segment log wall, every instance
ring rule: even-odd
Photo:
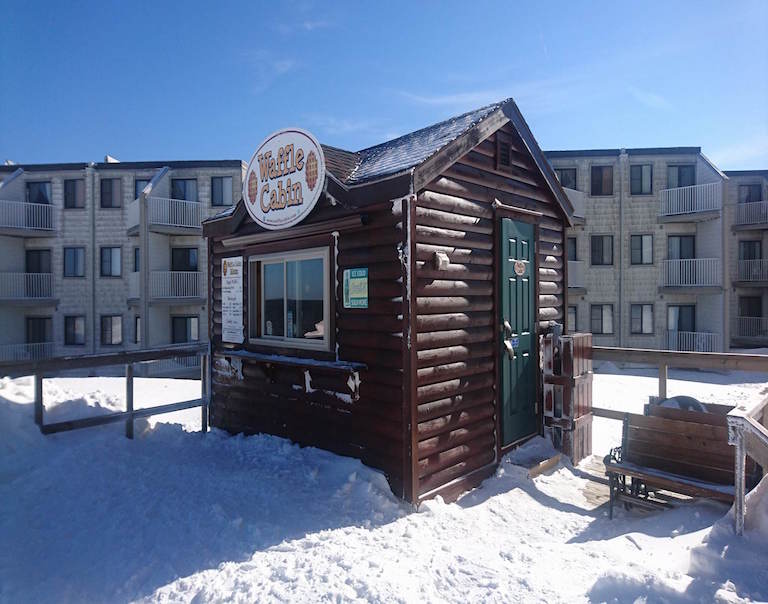
[[[353,456],[385,472],[395,493],[403,495],[404,454],[405,446],[403,412],[403,269],[401,251],[405,238],[399,201],[393,207],[367,213],[366,226],[353,230],[253,246],[239,249],[224,248],[219,238],[212,238],[209,252],[211,279],[210,331],[214,355],[212,377],[211,424],[234,433],[267,433],[285,437],[304,445],[318,446],[345,455]],[[359,373],[359,398],[352,401],[348,372],[325,368],[286,367],[253,360],[226,357],[227,348],[335,360],[337,353],[314,353],[291,350],[281,351],[248,343],[247,336],[243,346],[221,343],[221,260],[225,257],[242,255],[247,266],[247,256],[277,251],[305,249],[327,245],[331,250],[330,267],[338,266],[330,297],[335,299],[335,346],[340,360],[363,363],[368,367]],[[343,270],[361,266],[369,268],[369,309],[343,309],[341,287]],[[246,327],[248,323],[248,273],[244,277],[244,307]],[[242,378],[232,363],[242,363]]]
[[[564,313],[564,218],[551,193],[515,130],[508,125],[503,128],[511,141],[512,169],[496,170],[496,135],[492,135],[448,168],[419,193],[415,216],[416,263],[415,269],[417,366],[416,470],[418,495],[423,496],[473,472],[482,477],[480,469],[497,460],[496,379],[497,345],[495,338],[496,316],[496,276],[498,272],[495,259],[496,223],[493,202],[542,213],[537,220],[538,306],[539,328],[548,327],[551,321],[561,321]],[[440,268],[435,259],[436,251],[445,254],[450,262]],[[460,487],[450,490],[454,495],[462,491]]]

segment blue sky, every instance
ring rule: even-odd
[[[543,149],[697,145],[723,169],[768,168],[768,1],[512,2],[258,2],[20,2],[5,0],[0,28],[0,158],[20,162],[98,161],[107,153],[123,160],[248,158],[267,133],[286,126],[301,126],[313,132],[322,142],[356,150],[508,96],[514,96]]]

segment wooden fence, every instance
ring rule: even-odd
[[[201,407],[201,427],[203,434],[208,430],[208,409],[210,398],[210,357],[208,344],[185,344],[142,350],[102,354],[52,358],[29,361],[16,361],[0,362],[0,374],[13,377],[25,375],[34,375],[34,413],[35,421],[43,434],[47,434],[126,421],[126,437],[133,438],[134,432],[134,419],[197,407]],[[97,368],[124,364],[126,381],[126,410],[98,416],[48,423],[44,422],[43,379],[65,371]],[[134,409],[134,365],[160,360],[191,356],[201,357],[201,398],[138,409]]]

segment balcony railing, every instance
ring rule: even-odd
[[[720,211],[722,203],[722,183],[717,182],[676,188],[660,190],[660,216],[671,216],[703,212]]]
[[[768,201],[756,201],[758,202],[738,203],[737,206],[735,224],[739,225],[762,224],[768,224]]]
[[[17,201],[0,200],[0,228],[26,229],[50,231],[55,230],[55,219],[54,206],[49,204],[29,203]]]
[[[768,260],[764,259],[756,259],[752,260],[739,260],[737,264],[737,273],[739,281],[768,281]]]
[[[203,273],[198,271],[152,271],[150,274],[150,296],[153,298],[191,298],[203,296]]]
[[[13,299],[17,300],[51,298],[53,297],[53,275],[50,273],[12,273],[0,273],[0,299]]]
[[[54,353],[54,342],[46,342],[44,343],[32,343],[20,344],[0,345],[0,360],[5,361],[34,361],[53,357]]]
[[[722,342],[720,334],[707,332],[698,332],[686,331],[668,330],[667,335],[667,349],[675,351],[704,352],[718,352],[722,351]]]
[[[585,288],[585,265],[584,261],[568,261],[568,288]]]
[[[662,262],[661,285],[667,287],[712,286],[718,286],[722,285],[721,262],[719,258],[698,258],[694,259],[667,260]]]
[[[754,338],[768,338],[768,317],[737,317],[736,320],[736,330],[735,330],[737,337]]]
[[[200,228],[202,219],[202,204],[197,202],[166,198],[151,197],[147,199],[148,221],[150,225],[157,225],[177,227]]]

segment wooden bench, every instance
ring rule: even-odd
[[[667,502],[658,496],[657,491],[667,491],[693,497],[706,497],[731,503],[734,496],[734,451],[728,443],[728,432],[725,416],[651,406],[647,411],[651,415],[626,414],[623,421],[622,446],[613,450],[604,460],[610,488],[610,517],[612,517],[614,501],[623,501],[627,507],[634,505],[656,509],[667,506]]]

